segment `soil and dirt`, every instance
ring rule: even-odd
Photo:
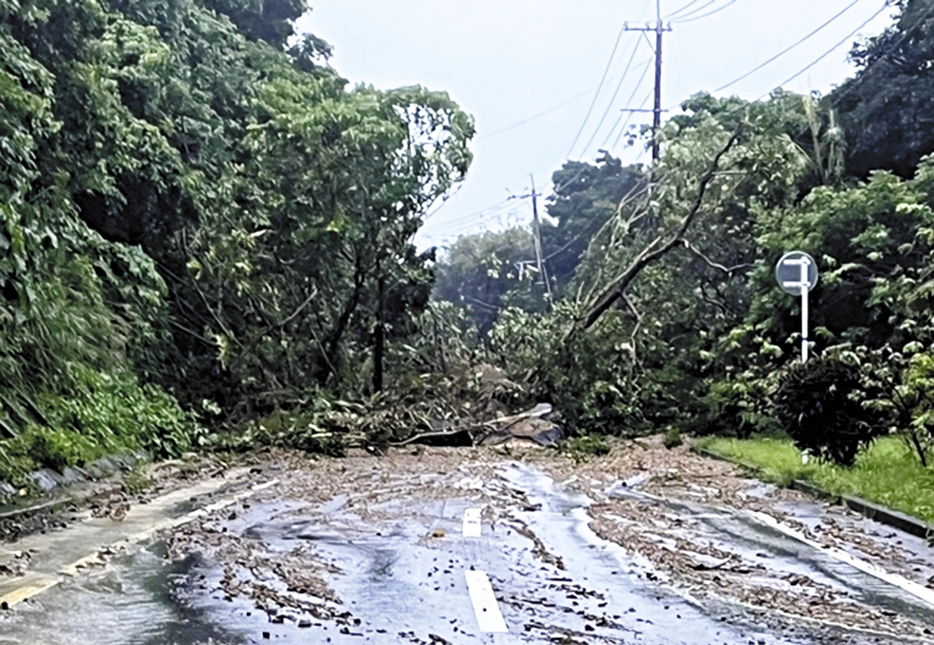
[[[488,568],[507,621],[530,639],[521,642],[705,642],[701,634],[693,640],[665,640],[667,620],[675,631],[682,621],[687,632],[708,633],[725,642],[932,643],[931,609],[875,587],[855,571],[841,573],[822,561],[768,535],[746,535],[744,522],[748,511],[767,513],[824,545],[839,549],[924,585],[934,576],[934,557],[925,544],[838,508],[830,508],[791,490],[777,489],[749,478],[730,464],[692,454],[686,446],[668,450],[662,438],[611,442],[611,451],[602,457],[582,458],[514,441],[495,447],[455,448],[412,446],[390,449],[381,457],[360,451],[338,460],[280,451],[249,455],[239,466],[252,465],[250,481],[276,484],[222,508],[160,533],[165,561],[200,563],[186,574],[190,594],[202,594],[236,610],[229,619],[261,640],[267,637],[303,642],[314,631],[322,640],[369,638],[372,642],[452,643],[476,634],[450,597],[461,584],[460,569],[471,567],[472,557],[489,559]],[[570,509],[572,497],[548,498],[547,486],[533,483],[544,474],[554,481],[554,490],[573,497],[582,517],[598,537],[620,546],[620,558],[582,577],[580,544],[568,542],[549,526]],[[151,472],[156,483],[146,492],[113,496],[95,512],[119,523],[126,505],[141,504],[186,482],[218,473],[226,464],[220,461],[177,462]],[[479,506],[488,536],[482,547],[465,545],[458,536],[463,509]],[[412,629],[395,629],[405,611],[450,617],[440,623],[414,622]],[[644,603],[609,591],[614,578],[624,579],[650,598]],[[21,554],[0,571],[0,579],[28,573],[30,556]],[[369,591],[376,585],[426,595],[418,600],[397,595],[390,602]],[[120,553],[106,553],[102,565],[120,567]],[[51,521],[81,521],[81,512]]]

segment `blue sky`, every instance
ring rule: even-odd
[[[568,158],[593,161],[601,147],[628,162],[647,161],[649,155],[617,138],[626,115],[619,120],[621,108],[651,106],[653,49],[640,32],[623,32],[611,62],[611,55],[624,23],[640,27],[655,18],[657,0],[332,0],[312,0],[312,11],[299,21],[299,29],[317,34],[336,47],[331,65],[354,84],[365,83],[384,89],[415,84],[446,91],[476,119],[478,131],[472,146],[475,157],[470,173],[456,194],[430,216],[416,240],[420,247],[449,245],[459,235],[527,223],[531,217],[530,201],[508,197],[528,193],[532,174],[538,189],[548,195],[551,175]],[[894,11],[879,0],[662,0],[662,14],[673,29],[664,39],[663,107],[676,109],[680,101],[699,91],[712,91],[740,77],[830,20],[818,33],[762,69],[717,94],[757,99],[779,85],[790,91],[825,93],[854,73],[845,56],[857,38],[875,35],[889,25]],[[629,124],[650,123],[651,114],[636,114]],[[787,80],[814,62],[809,69],[792,80]]]

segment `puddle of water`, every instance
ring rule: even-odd
[[[57,587],[0,615],[0,643],[24,645],[154,645],[177,643],[204,645],[215,643],[238,645],[251,642],[244,631],[236,630],[237,614],[249,611],[200,592],[201,584],[211,588],[210,569],[195,556],[177,564],[164,559],[157,546],[115,559],[105,567],[94,569],[77,578],[67,580]]]

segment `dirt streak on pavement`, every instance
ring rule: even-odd
[[[167,562],[201,562],[184,575],[190,590],[233,625],[288,642],[307,642],[311,630],[336,643],[365,638],[374,642],[443,643],[479,638],[472,617],[456,598],[463,586],[463,569],[485,562],[507,621],[526,635],[514,642],[651,642],[684,615],[700,633],[722,623],[725,642],[921,643],[933,641],[927,613],[908,603],[890,605],[886,590],[860,577],[855,584],[816,555],[745,526],[745,511],[759,511],[779,519],[823,545],[836,547],[923,585],[934,577],[934,559],[925,545],[840,509],[828,509],[799,493],[754,482],[730,464],[701,457],[681,448],[666,451],[659,438],[615,442],[609,455],[583,460],[517,443],[492,448],[397,448],[378,458],[363,452],[341,459],[322,459],[277,451],[252,457],[256,482],[277,478],[280,484],[192,522],[163,532]],[[566,570],[587,555],[569,550],[542,516],[558,517],[542,489],[528,484],[534,472],[549,474],[559,490],[586,500],[590,527],[599,537],[619,545],[631,563],[617,571],[595,571],[590,581]],[[596,580],[619,575],[658,600],[654,614],[613,606]],[[446,616],[425,629],[396,630],[400,608]],[[483,540],[472,542],[458,536],[464,509],[482,507]],[[424,598],[376,598],[377,589],[423,590]],[[129,566],[105,552],[102,575],[117,575]],[[28,575],[28,556],[0,576]],[[0,614],[0,629],[8,619],[26,635],[30,626]],[[699,608],[713,626],[688,616]],[[398,586],[404,569],[410,569],[409,586]],[[366,608],[385,607],[381,618],[366,613]],[[386,545],[407,545],[407,553]]]

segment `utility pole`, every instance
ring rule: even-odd
[[[656,36],[655,55],[655,78],[652,138],[652,157],[653,163],[659,160],[659,148],[658,135],[661,125],[661,116],[662,112],[661,101],[663,36],[666,31],[672,31],[671,26],[664,26],[661,17],[661,0],[656,0],[657,14],[655,26],[637,27],[624,26],[627,31],[655,32]]]
[[[539,217],[537,207],[537,195],[534,182],[534,176],[530,174],[531,182],[531,195],[533,210],[533,232],[537,266],[540,276],[544,282],[549,305],[552,304],[552,295],[550,287],[550,283],[542,256],[541,235],[541,230]]]
[[[533,225],[532,229],[533,237],[533,244],[536,257],[536,264],[539,275],[544,282],[548,304],[552,305],[552,294],[544,258],[542,257],[541,232],[540,221],[537,206],[537,198],[540,194],[536,192],[534,181],[534,176],[530,173],[531,183],[531,192],[527,194],[510,196],[510,199],[520,199],[531,198],[533,211]]]

